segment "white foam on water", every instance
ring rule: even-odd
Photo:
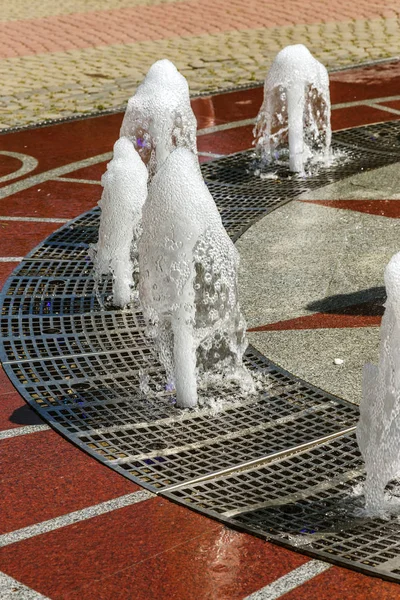
[[[147,183],[148,175],[146,167],[131,143],[126,137],[122,137],[115,143],[113,158],[107,166],[107,171],[103,174],[101,182],[104,189],[99,204],[101,211],[98,242],[90,248],[90,254],[94,263],[94,277],[98,282],[102,275],[113,274],[113,292],[112,301],[115,306],[124,307],[130,302],[132,296],[133,278],[133,272],[137,258],[137,238],[139,233],[142,207],[147,195]]]
[[[380,329],[381,340],[379,362],[378,366],[368,364],[364,366],[363,381],[363,395],[360,407],[360,417],[357,429],[357,441],[365,462],[367,475],[364,488],[365,498],[365,508],[368,514],[379,514],[390,509],[390,504],[397,505],[396,498],[389,502],[385,494],[385,487],[392,480],[400,476],[400,252],[392,257],[385,270],[385,282],[387,294],[386,306]]]
[[[173,150],[179,147],[184,147],[197,154],[196,138],[197,122],[190,104],[189,88],[186,79],[169,60],[163,59],[154,63],[149,70],[144,80],[139,86],[134,96],[130,98],[120,131],[120,136],[127,136],[133,143],[149,170],[151,178]]]
[[[143,230],[139,245],[139,294],[144,313],[149,325],[149,335],[154,339],[161,361],[167,371],[167,388],[175,388],[177,405],[181,407],[195,407],[198,399],[198,383],[205,385],[209,377],[235,378],[243,388],[253,389],[252,377],[242,364],[242,358],[247,345],[245,334],[246,324],[239,308],[237,277],[239,255],[223,226],[217,207],[203,180],[196,155],[185,148],[179,148],[170,154],[152,180],[147,200],[143,209]]]
[[[315,59],[304,45],[296,44],[285,48],[278,53],[266,77],[264,85],[264,101],[257,117],[254,131],[256,148],[263,162],[270,164],[274,162],[288,164],[290,171],[303,174],[310,162],[323,160],[329,162],[331,141],[329,79],[327,71],[324,66]]]

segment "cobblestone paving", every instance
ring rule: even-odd
[[[262,81],[274,55],[284,46],[293,43],[303,43],[330,69],[400,55],[400,5],[392,0],[360,0],[356,4],[341,0],[319,2],[312,0],[267,1],[263,0],[135,0],[72,0],[62,3],[46,0],[36,4],[17,0],[3,7],[0,16],[0,76],[2,83],[0,98],[0,129],[124,105],[153,62],[164,57],[170,58],[187,78],[193,94]]]

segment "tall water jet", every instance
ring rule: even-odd
[[[385,281],[387,296],[380,332],[381,337],[379,366],[368,364],[364,366],[363,385],[363,397],[360,406],[360,417],[357,429],[357,441],[365,462],[366,471],[365,494],[365,509],[370,514],[378,514],[384,509],[384,490],[388,482],[400,475],[400,252],[392,257],[385,270]]]
[[[129,139],[122,137],[115,143],[113,157],[101,179],[103,191],[99,204],[101,211],[98,242],[92,246],[90,252],[94,265],[94,275],[97,280],[102,276],[111,272],[113,276],[113,305],[124,308],[130,301],[133,284],[134,261],[137,263],[137,238],[140,225],[142,208],[147,195],[147,184],[148,174],[147,169]]]
[[[169,388],[175,385],[177,405],[181,407],[194,407],[198,401],[197,385],[199,376],[206,376],[210,369],[217,373],[249,375],[242,365],[242,357],[247,345],[245,335],[246,325],[240,311],[237,287],[238,252],[224,229],[217,207],[203,180],[196,156],[184,147],[171,153],[152,180],[147,200],[143,209],[143,230],[139,245],[139,294],[143,310],[149,324],[149,333],[154,338],[160,359],[166,369]]]
[[[154,174],[171,152],[178,147],[185,147],[197,154],[196,137],[197,122],[190,104],[189,88],[186,79],[169,60],[163,59],[154,63],[149,70],[144,80],[138,88],[134,96],[130,98],[120,131],[120,136],[126,136],[131,140],[142,159],[148,167],[150,176]]]
[[[315,59],[303,44],[286,47],[278,53],[266,77],[264,87],[264,101],[257,117],[254,131],[256,148],[263,162],[268,163],[289,163],[290,171],[303,174],[307,161],[314,158],[328,160],[331,140],[329,80],[327,71],[323,65]]]

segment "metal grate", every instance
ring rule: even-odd
[[[351,491],[362,478],[360,456],[351,434],[359,416],[357,408],[296,378],[250,348],[244,360],[263,384],[256,396],[244,396],[234,383],[227,382],[223,389],[201,389],[202,405],[196,410],[177,410],[172,394],[165,390],[165,376],[145,331],[139,304],[128,310],[117,310],[110,305],[111,279],[105,276],[95,288],[87,245],[96,241],[100,213],[96,208],[61,228],[30,253],[7,281],[0,298],[0,356],[7,374],[27,401],[58,430],[90,454],[141,485],[232,524],[289,545],[297,545],[308,552],[396,579],[400,569],[390,555],[400,539],[395,523],[393,537],[380,542],[378,532],[391,529],[386,522],[344,517],[360,506],[362,500]],[[392,163],[398,159],[400,127],[396,122],[336,134],[334,146],[346,157],[344,162],[319,171],[312,179],[290,176],[280,169],[277,179],[255,177],[254,170],[257,166],[252,152],[243,152],[202,166],[203,174],[219,208],[228,233],[235,239],[256,220],[301,193],[367,169]],[[217,410],[206,400],[216,395],[226,400]],[[368,551],[357,541],[369,531]],[[371,135],[386,142],[373,142]],[[379,552],[372,543],[381,544]]]
[[[286,457],[268,461],[261,467],[189,486],[183,486],[165,495],[209,515],[287,546],[298,548],[310,555],[329,560],[397,581],[400,574],[400,523],[397,515],[383,519],[371,519],[362,515],[363,499],[361,492],[363,480],[363,462],[359,453],[354,434],[349,434]],[[400,494],[400,490],[392,483],[390,491],[395,496]]]
[[[339,157],[328,167],[321,167],[311,176],[298,176],[290,173],[282,167],[262,167],[260,176],[254,174],[260,167],[254,151],[245,151],[202,165],[202,171],[208,186],[220,210],[233,239],[237,240],[256,219],[286,202],[307,192],[335,182],[363,171],[398,162],[400,150],[400,127],[398,122],[391,122],[334,133],[332,145],[333,155]]]

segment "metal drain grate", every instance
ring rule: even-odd
[[[373,572],[383,577],[395,580],[400,573],[400,524],[397,516],[387,519],[371,519],[362,516],[363,499],[360,493],[363,480],[363,462],[360,456],[354,434],[350,434],[316,446],[306,451],[294,453],[290,456],[269,461],[259,468],[177,489],[166,495],[219,519],[290,547],[296,547],[309,554],[344,564],[368,573]],[[396,488],[392,484],[391,491],[396,496]]]
[[[197,410],[177,410],[164,386],[165,376],[146,333],[139,305],[123,311],[110,307],[111,279],[105,276],[96,291],[87,246],[97,239],[99,211],[95,208],[54,233],[29,254],[8,280],[0,297],[0,358],[13,384],[42,417],[83,449],[132,480],[152,490],[242,528],[289,545],[299,545],[308,552],[396,579],[400,572],[393,553],[400,538],[394,525],[394,539],[380,543],[378,533],[390,525],[372,520],[342,517],[362,502],[351,490],[362,478],[360,458],[352,434],[358,415],[357,408],[292,376],[250,348],[246,355],[246,365],[257,373],[264,385],[256,396],[245,397],[234,384],[227,382],[223,390],[201,390],[204,404]],[[225,226],[234,239],[259,218],[301,193],[364,170],[396,162],[400,145],[400,124],[391,123],[336,134],[334,146],[346,157],[345,163],[320,170],[313,179],[290,176],[279,170],[277,179],[262,179],[255,176],[253,152],[244,152],[202,166],[203,174],[221,212]],[[210,408],[206,398],[217,394],[227,400],[219,410]],[[357,551],[358,540],[368,531],[370,549]],[[139,384],[145,380],[148,392],[140,393]],[[375,539],[382,545],[378,553],[372,544]]]
[[[179,488],[163,494],[201,512],[206,513],[239,528],[278,542],[283,545],[300,549],[308,554],[340,564],[397,581],[400,574],[400,523],[397,516],[386,519],[370,519],[362,516],[363,499],[361,492],[363,479],[363,463],[353,433],[293,454],[289,456],[266,460],[264,465],[252,470],[244,470],[231,475]],[[393,495],[400,495],[400,490],[393,483],[390,490]]]
[[[255,177],[254,173],[258,166],[254,151],[247,151],[232,155],[211,163],[202,164],[202,172],[209,188],[218,206],[233,239],[237,240],[256,219],[286,202],[297,197],[306,192],[322,187],[363,171],[398,162],[400,153],[400,127],[398,121],[344,131],[334,134],[332,146],[334,155],[339,156],[330,167],[320,169],[310,177],[302,177],[291,174],[283,168],[263,168],[262,177]],[[267,178],[272,175],[277,175],[276,179]]]

